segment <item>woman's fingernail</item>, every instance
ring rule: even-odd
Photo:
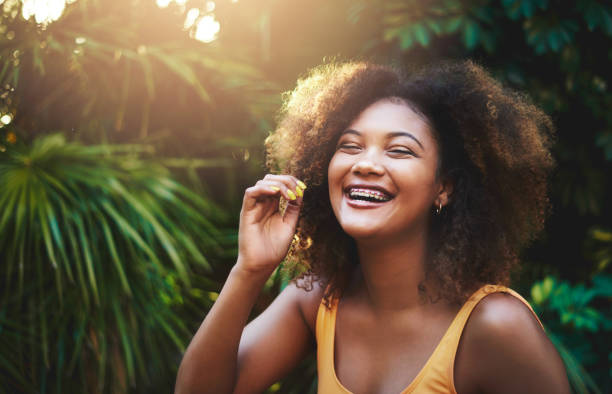
[[[270,189],[276,192],[280,190],[281,189],[275,186],[269,186],[269,190]]]
[[[297,188],[296,186],[296,193],[298,197],[303,197],[303,193],[302,189],[298,186]]]
[[[297,198],[295,194],[290,190],[287,190],[287,193],[290,199],[291,200],[295,200]]]
[[[301,189],[305,190],[307,188],[306,183],[305,185],[302,181],[298,180],[297,183]]]

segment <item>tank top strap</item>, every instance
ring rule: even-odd
[[[465,326],[473,310],[483,298],[490,294],[501,292],[509,294],[520,300],[527,306],[543,329],[543,325],[527,301],[515,291],[505,286],[488,284],[483,286],[471,295],[460,309],[435,350],[421,372],[417,377],[415,383],[414,392],[433,393],[449,393],[456,394],[454,386],[454,364],[458,346]]]
[[[335,373],[334,362],[334,335],[337,310],[339,300],[333,297],[330,301],[329,309],[322,300],[318,307],[315,332],[317,344],[317,360],[318,382],[318,393],[333,394],[351,394],[339,381]]]
[[[458,330],[459,334],[462,332],[465,325],[473,310],[483,298],[490,294],[501,292],[509,294],[521,301],[531,312],[542,328],[545,329],[540,320],[529,303],[519,294],[515,291],[505,286],[488,284],[483,286],[470,296],[464,304],[456,316],[450,328],[448,329]]]

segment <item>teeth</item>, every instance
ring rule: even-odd
[[[361,189],[350,189],[348,194],[352,198],[357,198],[357,197],[373,199],[373,200],[385,202],[391,199],[388,196],[381,192],[375,190]]]

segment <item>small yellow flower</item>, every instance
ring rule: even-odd
[[[17,137],[15,133],[13,132],[8,132],[6,136],[6,141],[11,144],[15,144],[17,140]]]

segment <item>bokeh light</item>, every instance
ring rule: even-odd
[[[60,18],[67,4],[73,3],[77,0],[22,0],[22,17],[27,20],[33,16],[37,24],[46,25]]]
[[[161,8],[165,8],[169,6],[169,4],[173,2],[177,4],[178,5],[183,6],[186,4],[187,0],[156,0],[156,4]]]
[[[220,23],[215,18],[213,12],[216,8],[216,4],[213,0],[203,2],[203,9],[196,8],[192,8],[187,11],[184,26],[184,30],[191,30],[190,36],[195,39],[205,43],[209,43],[217,39],[220,28]],[[54,21],[58,20],[64,12],[67,5],[76,2],[76,0],[21,0],[22,4],[21,12],[24,19],[28,20],[33,17],[36,23],[45,26]],[[184,13],[187,0],[154,0],[159,8],[166,8],[172,3],[182,7]],[[81,45],[85,43],[85,38],[79,37],[76,45]],[[0,0],[0,4],[4,3],[4,0]]]
[[[0,117],[0,123],[3,125],[7,125],[11,123],[13,118],[11,114],[4,114],[4,115]]]
[[[220,22],[216,21],[213,15],[206,15],[198,21],[195,31],[193,35],[195,39],[205,43],[211,42],[215,40],[220,30]]]
[[[186,17],[184,24],[184,29],[190,29],[195,23],[197,19],[200,15],[200,10],[197,8],[192,8],[187,12]]]

